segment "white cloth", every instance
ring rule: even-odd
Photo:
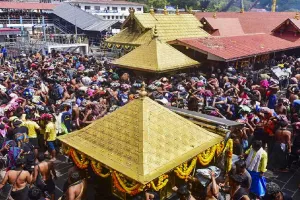
[[[255,152],[252,148],[246,160],[246,167],[249,171],[253,171],[258,172],[258,170],[259,166],[263,151],[264,151],[263,148],[260,148],[256,153],[256,154],[253,159],[253,156]]]

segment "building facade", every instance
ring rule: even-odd
[[[134,2],[105,0],[106,1],[96,0],[75,0],[68,2],[79,7],[87,12],[91,14],[96,15],[105,20],[115,20],[124,21],[129,15],[129,9],[131,8],[135,9],[136,14],[137,13],[142,13],[144,12],[143,8],[143,4],[135,3]]]

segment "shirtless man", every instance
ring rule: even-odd
[[[71,183],[68,188],[66,192],[64,197],[61,199],[66,200],[80,200],[84,198],[84,194],[86,187],[86,183],[84,179],[82,179],[80,174],[78,171],[74,171],[70,176],[69,179]]]
[[[33,182],[36,182],[38,178],[39,179],[42,179],[41,180],[37,182],[37,187],[39,187],[42,191],[51,195],[51,200],[54,200],[55,198],[55,184],[53,181],[52,176],[54,176],[54,179],[57,179],[56,173],[55,171],[53,162],[48,162],[44,161],[45,158],[44,153],[40,152],[38,156],[38,158],[39,164],[36,165],[34,171],[33,178]],[[44,182],[44,184],[40,184],[39,186],[38,182]]]
[[[275,133],[275,143],[272,151],[270,156],[269,163],[269,167],[272,169],[277,169],[286,171],[287,163],[287,154],[291,152],[291,132],[288,130],[287,129],[288,124],[287,122],[282,120],[282,121],[279,122],[280,126],[280,130],[279,128]]]
[[[286,117],[287,113],[287,109],[285,105],[284,106],[283,102],[284,104],[283,99],[279,99],[278,102],[277,106],[276,106],[275,110],[278,115],[285,115]]]
[[[23,170],[23,169],[25,162],[24,160],[19,158],[16,162],[16,169],[14,170],[9,170],[6,174],[1,184],[0,185],[0,189],[7,183],[12,184],[13,190],[12,188],[11,197],[15,200],[27,200],[27,196],[29,188],[28,189],[27,184],[31,184],[32,179],[30,173],[27,171]]]

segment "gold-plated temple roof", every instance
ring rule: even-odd
[[[65,135],[59,137],[59,140],[91,158],[95,159],[109,167],[141,183],[145,184],[185,162],[189,160],[208,148],[220,142],[223,138],[204,129],[194,124],[188,120],[176,114],[147,97],[144,97],[131,102],[110,114],[96,121],[90,125],[78,131]]]
[[[202,37],[206,37],[210,35],[202,29],[202,25],[193,14],[179,14],[181,15],[171,14],[167,15],[163,14],[155,14],[145,13],[141,14],[135,13],[132,20],[129,16],[123,24],[123,28],[127,31],[122,31],[118,34],[107,39],[106,42],[111,43],[133,45],[138,44],[140,45],[147,41],[147,39],[140,40],[139,38],[145,35],[148,31],[156,26],[161,40],[166,41],[171,41],[176,39],[185,38]],[[134,37],[129,35],[132,34],[136,35]],[[149,35],[148,42],[151,38]],[[130,26],[135,28],[129,28]],[[134,23],[134,26],[131,24]],[[136,40],[133,39],[136,38]]]
[[[160,34],[159,37],[154,37],[154,39],[150,42],[143,44],[127,54],[116,60],[112,63],[120,67],[128,68],[141,71],[155,72],[157,73],[171,71],[194,66],[199,65],[199,62],[195,61],[179,51],[170,45],[160,40]]]

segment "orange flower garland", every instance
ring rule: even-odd
[[[114,185],[119,191],[129,194],[132,196],[133,196],[141,192],[144,188],[144,186],[139,183],[137,183],[134,185],[130,187],[127,186],[125,182],[126,181],[123,181],[119,174],[118,174],[115,170],[112,175],[113,179]]]
[[[82,169],[86,169],[87,168],[89,164],[89,160],[86,159],[84,154],[80,154],[80,156],[81,158],[78,157],[77,152],[73,149],[71,149],[69,153],[70,153],[70,155],[78,168]]]
[[[99,176],[103,178],[106,178],[110,176],[110,172],[109,172],[105,174],[101,173],[102,172],[102,168],[100,163],[93,160],[91,162],[91,166],[94,172]]]
[[[218,156],[223,152],[225,145],[224,146],[224,141],[220,142],[222,143],[217,144],[216,151],[216,156]]]

